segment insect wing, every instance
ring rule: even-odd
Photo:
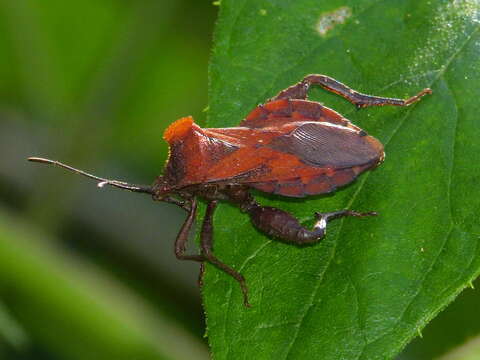
[[[357,130],[326,122],[307,122],[289,123],[284,120],[283,127],[291,130],[281,133],[277,132],[271,133],[266,129],[257,134],[256,139],[263,135],[262,142],[245,141],[249,146],[243,146],[222,159],[208,170],[208,177],[214,181],[228,181],[247,184],[260,190],[286,196],[299,197],[330,192],[352,181],[362,172],[378,165],[383,158],[383,146],[375,139]],[[222,134],[227,135],[229,130],[224,128]],[[255,136],[255,131],[247,132]],[[231,128],[232,135],[236,130]]]

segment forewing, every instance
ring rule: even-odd
[[[268,142],[264,141],[256,143],[249,141],[252,145],[243,147],[228,155],[208,170],[208,178],[215,182],[224,181],[247,184],[260,190],[287,196],[297,197],[334,191],[338,187],[347,184],[352,181],[362,172],[377,165],[383,158],[383,147],[377,140],[358,131],[332,123],[316,122],[299,122],[297,126],[291,126],[291,131],[271,137]],[[266,128],[261,134],[267,133]]]

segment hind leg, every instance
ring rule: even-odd
[[[282,210],[276,208],[264,206],[257,206],[250,209],[248,212],[254,225],[259,229],[269,235],[289,243],[300,245],[316,243],[322,239],[326,233],[327,223],[334,219],[348,216],[361,217],[378,215],[374,212],[369,212],[363,213],[350,210],[344,210],[326,213],[315,213],[317,221],[314,225],[312,231],[302,226],[297,219],[290,214]]]
[[[403,106],[407,106],[419,100],[423,96],[432,92],[431,89],[427,88],[415,95],[405,100],[392,98],[380,97],[363,94],[354,90],[342,83],[326,75],[314,74],[306,76],[302,81],[282,91],[269,101],[288,98],[289,99],[307,99],[307,95],[309,90],[312,85],[318,85],[326,90],[337,94],[343,97],[359,108],[371,106],[382,106],[386,105]]]

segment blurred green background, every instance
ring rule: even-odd
[[[197,286],[198,264],[178,262],[173,253],[173,241],[184,217],[182,211],[171,205],[155,203],[147,196],[109,189],[98,190],[93,182],[58,169],[25,162],[27,156],[36,155],[60,160],[102,176],[148,185],[161,173],[167,155],[167,147],[161,135],[169,123],[185,115],[193,115],[200,124],[204,121],[207,102],[207,69],[217,8],[209,2],[193,0],[160,1],[156,0],[88,0],[76,1],[48,0],[0,0],[0,183],[0,358],[16,359],[208,359],[200,296]]]
[[[198,264],[177,261],[173,253],[173,242],[185,214],[173,205],[155,203],[146,196],[110,189],[97,190],[95,183],[60,170],[26,162],[26,157],[33,155],[53,158],[102,176],[142,184],[150,184],[161,171],[167,156],[167,147],[161,136],[168,124],[182,116],[193,115],[200,124],[204,123],[207,104],[207,69],[217,8],[211,1],[185,0],[85,0],[79,1],[41,0],[0,0],[0,359],[208,359],[200,296],[197,286]],[[480,332],[475,310],[479,301],[478,291],[467,291],[425,329],[424,338],[415,340],[398,359],[406,360],[435,358]]]

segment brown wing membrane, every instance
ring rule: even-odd
[[[380,143],[371,141],[373,138],[369,136],[362,136],[357,132],[345,127],[333,126],[329,123],[307,123],[300,126],[289,134],[280,136],[274,139],[269,145],[272,149],[297,156],[300,160],[306,164],[317,167],[345,168],[365,164],[377,160],[383,152]]]

